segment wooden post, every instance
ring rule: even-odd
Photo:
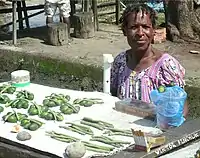
[[[17,4],[18,3],[14,0],[12,2],[12,6],[13,12],[12,10],[13,24],[13,31],[12,29],[13,33],[13,44],[16,45],[17,41],[17,28],[16,19],[17,21],[16,16]]]
[[[21,1],[17,1],[17,9],[18,15],[18,19],[22,19],[22,12]],[[20,20],[19,23],[19,29],[22,30],[23,28],[23,21]]]
[[[81,7],[83,13],[84,11],[84,0],[81,0],[82,9]]]
[[[74,0],[70,0],[71,11],[70,15],[72,16],[76,13],[75,2]]]
[[[94,26],[95,30],[99,31],[99,26],[98,17],[97,4],[97,0],[92,0],[92,4],[94,19]]]
[[[25,0],[22,0],[22,6],[24,14],[25,21],[27,29],[28,28],[30,28],[28,16],[26,5],[26,4]]]
[[[116,0],[116,25],[120,24],[119,23],[120,15],[120,0]]]
[[[73,20],[74,22],[74,17],[73,17],[76,12],[75,0],[70,0],[70,4],[71,8],[70,17],[69,16],[70,20],[70,27],[73,28],[74,28],[74,24]]]
[[[89,0],[84,0],[84,12],[89,12]]]
[[[86,39],[89,38],[94,37],[95,34],[93,21],[92,18],[93,18],[93,14],[90,12],[79,12],[81,13],[76,13],[74,16],[74,33],[75,37],[80,38]]]

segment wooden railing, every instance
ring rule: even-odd
[[[106,2],[99,4],[96,2],[99,0],[82,0],[85,2],[83,8],[87,8],[82,11],[87,11],[89,7],[88,7],[90,3],[89,1],[92,1],[92,8],[94,15],[94,21],[96,26],[96,30],[99,30],[98,16],[102,16],[111,14],[115,14],[116,24],[118,25],[119,23],[121,3],[120,0],[116,0],[111,2]],[[38,4],[40,5],[36,5],[26,6],[26,8],[23,8],[17,7],[17,10],[15,10],[19,13],[25,10],[28,11],[33,10],[37,10],[44,9],[44,6],[43,4]],[[105,8],[105,7],[109,7],[111,6],[115,6],[115,11],[103,13],[98,13],[98,9]],[[22,21],[26,19],[26,18],[30,18],[38,15],[44,12],[44,10],[42,10],[26,17],[20,17],[17,21],[17,22],[22,23]],[[4,8],[0,9],[0,14],[10,13],[14,10],[11,7],[9,8]],[[71,12],[72,16],[76,11],[75,10],[75,5],[74,0],[71,0],[72,14]],[[13,22],[11,22],[1,26],[0,28],[6,27],[13,24]]]
[[[116,23],[117,25],[119,24],[120,14],[120,0],[116,0],[113,2],[108,2],[102,3],[98,5],[97,4],[97,0],[92,0],[93,4],[92,2],[92,8],[94,15],[95,25],[96,23],[96,29],[99,30],[99,27],[98,16],[101,16],[111,14],[115,14],[116,19]],[[100,9],[105,7],[109,7],[111,6],[115,6],[115,11],[103,13],[98,13],[98,9]]]

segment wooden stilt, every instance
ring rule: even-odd
[[[55,46],[59,46],[66,45],[68,42],[68,32],[67,25],[64,23],[56,23],[58,24],[51,23],[53,24],[48,24],[48,35],[47,40],[49,44]]]
[[[94,25],[92,18],[93,20],[93,13],[89,12],[82,12],[74,14],[74,33],[75,37],[79,38],[83,38],[85,39],[90,38],[95,36]]]
[[[17,41],[17,26],[16,22],[17,20],[16,15],[17,5],[17,1],[15,1],[13,0],[12,5],[12,9],[13,9],[12,13],[13,21],[13,44],[16,45]]]

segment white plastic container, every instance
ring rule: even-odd
[[[11,73],[11,84],[16,87],[24,87],[29,85],[30,83],[30,72],[26,70],[18,70]]]

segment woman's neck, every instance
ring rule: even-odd
[[[132,49],[127,51],[127,66],[131,69],[136,71],[140,71],[144,69],[145,69],[150,66],[162,56],[162,53],[160,51],[152,49],[152,47],[150,47],[144,52],[139,51],[135,51]]]
[[[138,62],[142,60],[153,56],[154,54],[152,50],[152,48],[150,45],[147,50],[143,51],[139,50],[133,50],[132,48],[132,53],[135,54],[135,58],[136,58]]]

